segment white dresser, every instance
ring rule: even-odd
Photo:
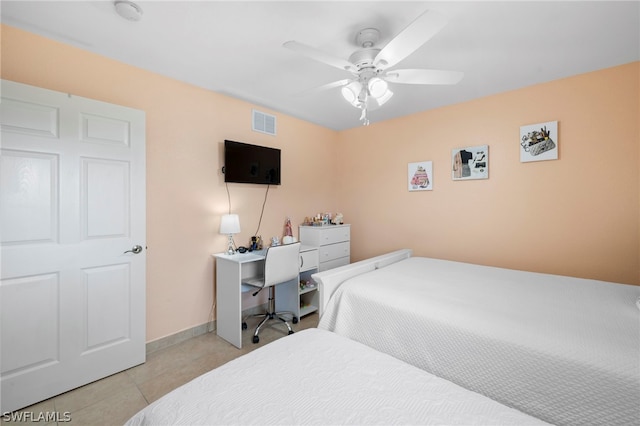
[[[343,224],[341,225],[311,226],[300,225],[299,230],[299,237],[302,244],[309,246],[318,247],[319,262],[318,267],[319,272],[345,265],[350,263],[350,224]]]

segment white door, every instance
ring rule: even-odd
[[[141,363],[145,362],[145,115],[142,111],[2,80],[0,108],[1,139],[0,170],[0,231],[1,253],[0,292],[0,356],[1,412],[13,411]],[[136,244],[142,248],[138,253],[130,251]]]

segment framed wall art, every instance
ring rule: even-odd
[[[520,127],[520,162],[528,162],[550,160],[558,160],[558,121],[552,121],[543,123],[528,125]]]
[[[483,145],[463,148],[457,148],[452,150],[452,180],[458,180],[487,179],[489,175],[489,145]]]
[[[433,186],[432,161],[424,161],[422,162],[408,163],[408,187],[409,191],[421,191],[432,190]]]

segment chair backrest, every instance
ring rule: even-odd
[[[264,287],[271,286],[278,284],[297,278],[299,273],[299,262],[300,242],[292,243],[268,248],[265,256],[264,275]]]

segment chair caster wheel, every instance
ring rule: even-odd
[[[298,322],[298,318],[294,316],[292,319],[292,323],[294,324],[297,324]]]
[[[292,330],[291,329],[288,333],[288,335],[294,334],[294,331]]]
[[[253,336],[252,341],[255,344],[259,343],[259,336]]]
[[[247,324],[248,323],[244,322],[242,324],[242,330],[246,330],[248,327],[247,328]]]

